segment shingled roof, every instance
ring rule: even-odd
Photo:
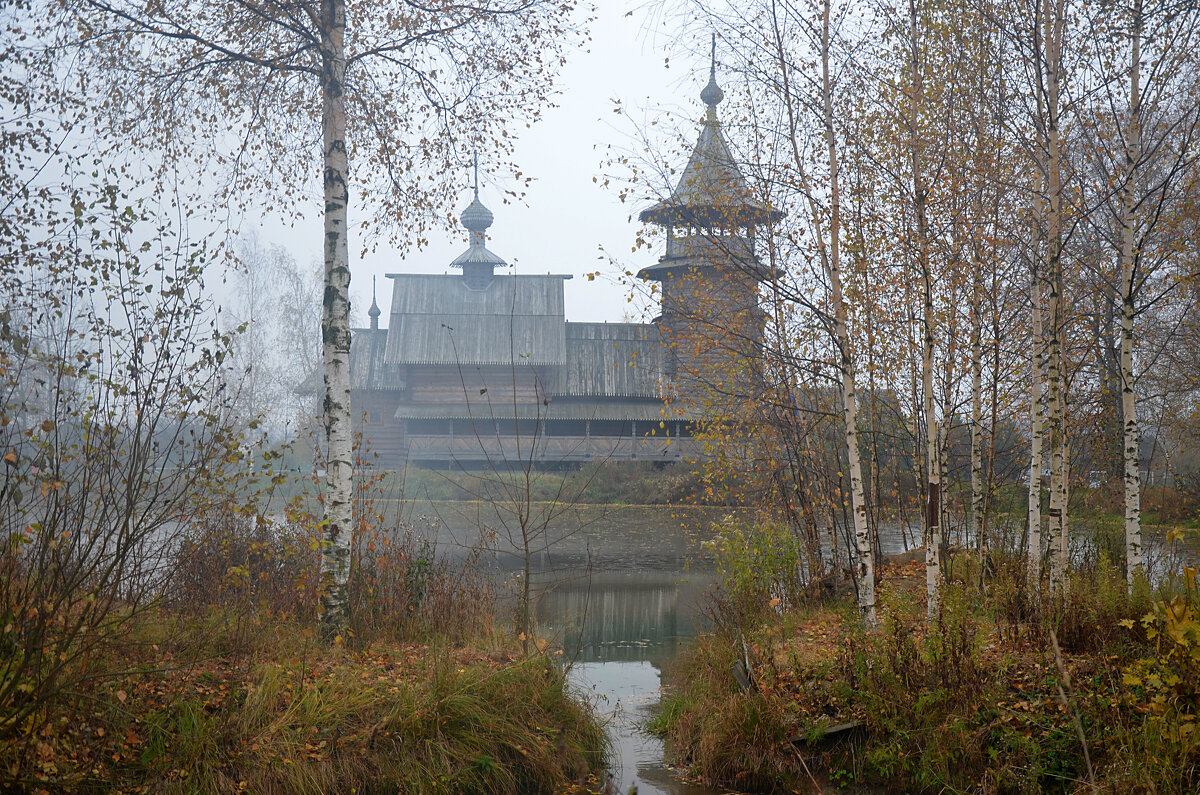
[[[670,227],[684,226],[697,227],[742,227],[769,223],[781,218],[783,213],[753,204],[753,195],[724,138],[715,108],[723,100],[723,92],[715,80],[715,36],[709,82],[701,92],[701,98],[707,107],[702,123],[700,136],[671,196],[640,213],[639,220]]]
[[[563,281],[572,277],[561,275],[499,275],[484,289],[470,289],[458,275],[387,274],[393,281],[393,296],[385,358],[386,364],[507,365],[514,363],[534,365],[564,365],[566,360]]]

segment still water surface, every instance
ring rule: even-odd
[[[660,700],[663,670],[687,641],[704,625],[700,608],[704,591],[713,581],[711,571],[604,571],[553,586],[544,594],[537,608],[542,630],[560,638],[566,655],[575,660],[570,678],[608,721],[613,747],[611,778],[617,792],[624,794],[636,782],[640,794],[704,795],[714,791],[683,783],[665,763],[662,742],[641,730]]]

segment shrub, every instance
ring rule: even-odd
[[[169,573],[169,539],[180,515],[188,515],[236,465],[244,452],[224,388],[231,337],[217,331],[212,305],[203,296],[204,250],[180,244],[171,230],[126,201],[114,184],[54,197],[54,211],[19,226],[22,237],[0,246],[0,489],[0,751],[10,743],[34,745],[48,707],[69,692],[85,692],[104,676],[89,660],[121,640],[161,593]]]
[[[774,609],[782,610],[799,605],[805,594],[806,579],[804,575],[802,546],[800,540],[781,524],[761,521],[748,521],[730,514],[715,527],[715,538],[704,545],[716,552],[716,564],[720,577],[719,592],[711,603],[714,622],[730,632],[751,626],[767,611]]]
[[[167,594],[167,604],[184,614],[197,615],[219,606],[241,621],[315,620],[317,570],[319,563],[319,538],[315,518],[298,509],[295,503],[281,517],[270,519],[245,506],[225,502],[212,505],[184,527],[177,542],[175,563]]]
[[[1123,698],[1124,705],[1146,715],[1144,723],[1128,734],[1130,756],[1154,761],[1143,770],[1133,771],[1136,784],[1167,792],[1193,792],[1200,788],[1200,589],[1195,566],[1184,568],[1180,590],[1168,599],[1157,600],[1139,622],[1127,619],[1119,622],[1129,630],[1141,629],[1154,646],[1153,653],[1136,660],[1123,670],[1122,683],[1127,689]]]
[[[294,498],[282,515],[269,520],[249,507],[226,503],[213,506],[185,528],[178,544],[167,604],[185,616],[219,614],[226,627],[221,637],[224,653],[238,653],[254,646],[255,634],[287,621],[315,621],[320,539],[318,519],[303,508],[303,498]],[[491,586],[478,565],[478,552],[464,561],[453,562],[413,524],[383,527],[383,516],[361,512],[360,504],[354,544],[349,591],[352,638],[361,645],[377,638],[408,639],[442,636],[460,640],[487,632],[495,605]]]

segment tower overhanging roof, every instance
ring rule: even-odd
[[[639,220],[667,226],[720,227],[738,227],[772,223],[782,217],[782,213],[753,203],[753,195],[724,138],[715,109],[723,98],[723,93],[715,80],[715,38],[714,55],[709,82],[701,92],[701,97],[707,106],[698,141],[671,196],[640,213]]]

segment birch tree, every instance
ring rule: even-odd
[[[772,159],[757,166],[774,169],[766,183],[776,185],[781,203],[797,206],[797,225],[781,235],[787,239],[786,249],[772,248],[772,255],[790,260],[780,264],[795,278],[785,283],[775,275],[770,283],[776,307],[777,339],[791,344],[782,327],[784,313],[777,308],[782,304],[801,308],[806,318],[829,339],[838,391],[838,414],[842,424],[839,442],[848,476],[850,514],[845,522],[852,530],[854,576],[860,611],[867,625],[876,625],[875,545],[869,524],[859,428],[857,382],[844,263],[843,193],[840,158],[839,99],[835,75],[837,30],[849,8],[824,0],[813,10],[783,0],[764,0],[751,4],[695,4],[704,16],[724,30],[740,45],[734,52],[757,103],[752,112],[760,113],[748,125],[760,151]],[[803,358],[800,349],[776,352],[781,359]],[[806,280],[808,262],[796,262],[811,257],[815,282]],[[830,548],[836,560],[838,546],[831,529]],[[810,60],[815,68],[811,74],[804,67]],[[814,288],[820,289],[820,298],[813,297]]]
[[[907,139],[910,161],[911,193],[916,235],[916,255],[921,284],[922,320],[922,352],[921,356],[922,400],[925,428],[926,501],[925,508],[924,539],[926,550],[927,617],[931,622],[936,616],[940,599],[941,571],[940,548],[942,532],[941,477],[942,470],[939,427],[933,379],[935,326],[934,299],[930,233],[927,211],[928,194],[924,174],[924,158],[921,127],[922,104],[924,99],[924,73],[922,64],[917,0],[908,0],[908,26],[906,47],[909,61]]]
[[[1118,371],[1121,401],[1126,571],[1130,584],[1144,568],[1141,532],[1140,426],[1138,421],[1135,321],[1141,309],[1160,303],[1179,283],[1176,278],[1153,279],[1179,257],[1176,246],[1162,237],[1162,229],[1174,227],[1174,221],[1194,199],[1187,176],[1194,167],[1198,114],[1194,97],[1200,83],[1195,76],[1194,52],[1200,27],[1200,11],[1188,5],[1131,0],[1110,7],[1106,4],[1091,24],[1098,40],[1099,64],[1120,64],[1114,79],[1104,81],[1107,102],[1098,110],[1095,129],[1112,131],[1117,154],[1095,177],[1102,192],[1111,184],[1117,184],[1113,246],[1118,264],[1115,294],[1120,314]],[[1096,148],[1103,150],[1107,141],[1101,140]]]
[[[466,148],[478,147],[502,157],[512,148],[508,125],[537,119],[573,29],[573,0],[392,1],[382,5],[348,0],[171,0],[147,5],[131,0],[57,0],[54,20],[36,34],[70,56],[87,78],[87,90],[101,92],[92,121],[113,143],[109,156],[132,150],[152,150],[161,160],[160,175],[193,165],[196,174],[219,173],[225,180],[218,204],[294,207],[320,172],[323,227],[324,291],[321,330],[324,383],[325,481],[322,569],[322,626],[325,637],[337,638],[345,624],[352,524],[352,447],[349,392],[349,322],[351,161],[365,202],[368,230],[387,231],[399,246],[421,244],[423,231],[438,219],[452,186],[431,177],[464,164]],[[211,182],[202,182],[197,192],[211,191]]]
[[[1031,325],[1029,364],[1030,432],[1030,456],[1027,527],[1027,581],[1035,595],[1040,587],[1043,549],[1041,508],[1044,434],[1043,379],[1043,309],[1042,286],[1038,276],[1037,259],[1031,256],[1030,303]]]
[[[1008,41],[1013,50],[1021,82],[1017,100],[1023,104],[1023,123],[1015,123],[1009,131],[1026,154],[1030,216],[1034,227],[1029,249],[1032,279],[1030,304],[1034,332],[1030,335],[1031,447],[1028,554],[1034,583],[1041,558],[1040,474],[1048,457],[1051,476],[1046,537],[1052,584],[1061,584],[1066,570],[1066,392],[1064,351],[1067,327],[1065,296],[1064,249],[1070,220],[1064,173],[1064,148],[1062,128],[1064,113],[1064,42],[1067,30],[1067,0],[1033,0],[1027,4],[1019,2],[1006,8]],[[1045,367],[1045,388],[1041,384],[1042,362]]]
[[[779,3],[772,2],[771,15],[790,133],[791,147],[800,190],[807,198],[820,261],[829,285],[834,314],[834,335],[839,362],[844,438],[850,474],[851,507],[857,556],[858,603],[867,625],[876,624],[874,550],[868,525],[857,423],[857,399],[854,362],[847,322],[847,311],[842,282],[841,243],[842,232],[841,199],[837,134],[834,125],[834,89],[830,73],[832,8],[830,0],[823,0],[820,6],[818,59],[820,64],[819,107],[828,168],[828,213],[821,213],[799,149],[795,99],[792,95],[788,63],[784,48]],[[828,231],[824,230],[822,221],[827,215]]]

